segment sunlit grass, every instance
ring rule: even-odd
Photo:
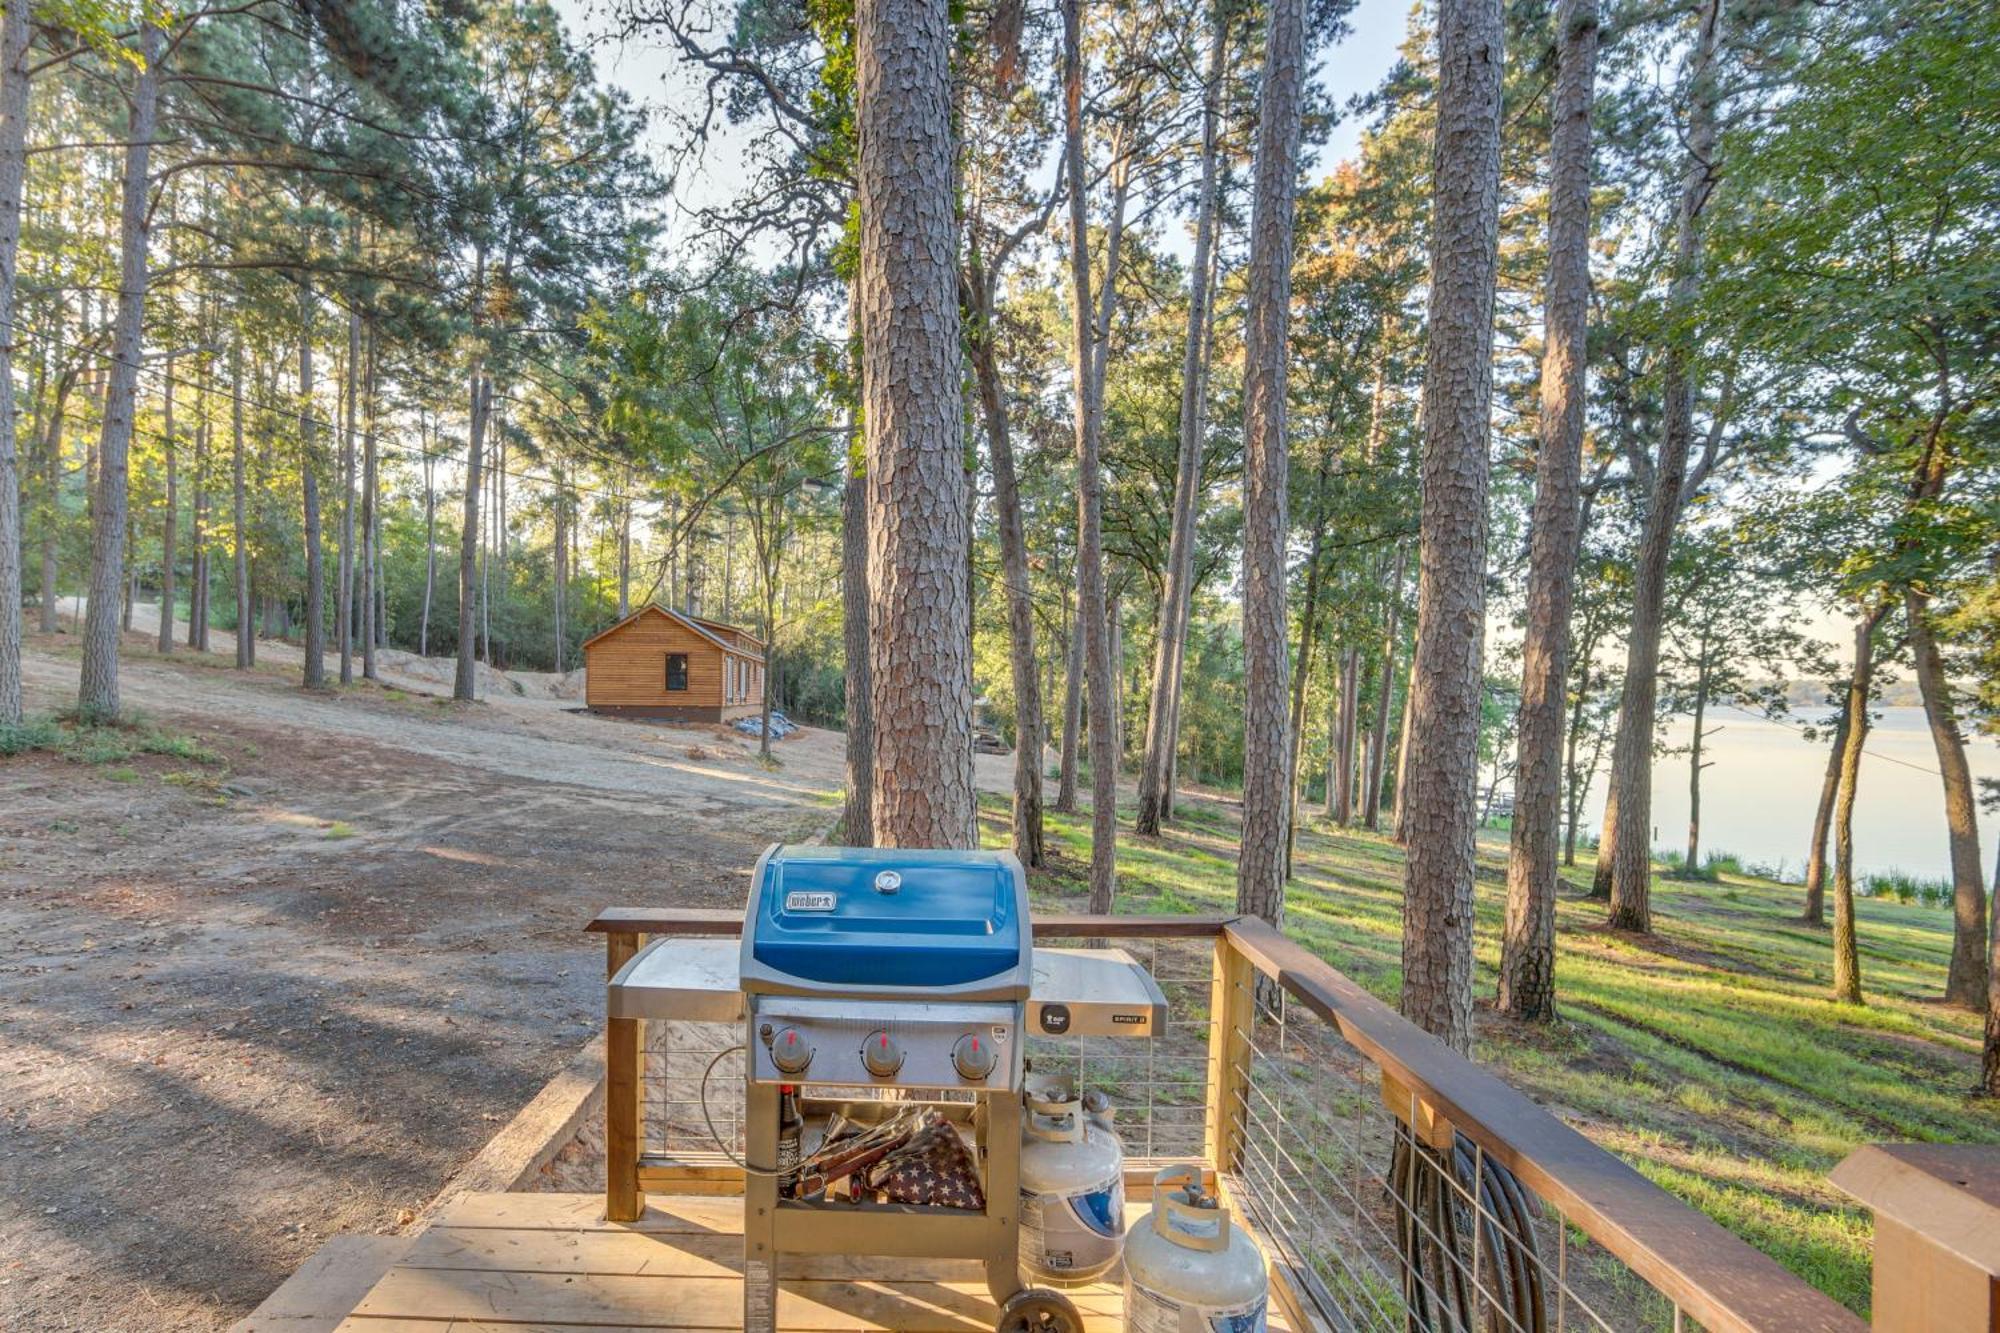
[[[1869,1142],[1913,1139],[2000,1144],[2000,1107],[1972,1096],[1981,1034],[1977,1015],[1940,1003],[1951,947],[1951,917],[1885,894],[1856,903],[1866,1004],[1854,1007],[1831,998],[1831,932],[1800,922],[1801,889],[1757,877],[1724,852],[1705,860],[1700,878],[1655,877],[1652,936],[1607,932],[1604,904],[1587,899],[1591,862],[1567,869],[1558,912],[1558,1025],[1532,1030],[1491,1016],[1504,898],[1505,834],[1482,832],[1476,899],[1476,993],[1482,1010],[1476,1056],[1654,1180],[1859,1313],[1868,1309],[1869,1217],[1826,1184],[1826,1174],[1848,1153]],[[1388,837],[1334,827],[1309,812],[1298,834],[1285,915],[1287,932],[1392,1005],[1400,985],[1403,855]],[[1137,839],[1123,810],[1117,911],[1210,913],[1234,910],[1235,808],[1221,802],[1190,801],[1162,839]],[[1037,901],[1079,907],[1089,860],[1088,813],[1047,817],[1054,873],[1035,877]],[[1006,845],[1005,800],[990,798],[983,827],[989,845]]]

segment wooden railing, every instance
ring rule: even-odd
[[[1863,1321],[1715,1222],[1668,1194],[1514,1088],[1421,1030],[1305,948],[1256,918],[1047,915],[1033,921],[1036,939],[1209,940],[1212,944],[1205,1138],[1210,1164],[1225,1172],[1239,1158],[1245,1124],[1258,977],[1326,1024],[1378,1069],[1406,1123],[1422,1125],[1422,1142],[1462,1135],[1585,1235],[1672,1303],[1676,1327],[1684,1315],[1716,1333],[1859,1333]],[[636,1219],[644,1206],[640,1190],[642,1049],[639,1020],[611,1019],[607,1045],[607,1207],[613,1219]],[[741,912],[615,908],[602,913],[588,928],[606,936],[608,976],[654,935],[735,936],[741,931]]]

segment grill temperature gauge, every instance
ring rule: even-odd
[[[969,1081],[982,1081],[991,1074],[996,1064],[996,1053],[992,1042],[972,1033],[967,1033],[959,1038],[951,1051],[954,1067],[961,1077]]]

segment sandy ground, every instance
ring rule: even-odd
[[[658,727],[577,715],[559,680],[486,680],[487,703],[458,706],[433,696],[435,665],[401,663],[385,684],[307,695],[296,688],[296,650],[261,644],[256,672],[230,670],[232,642],[218,635],[215,655],[162,657],[132,635],[120,681],[126,706],[163,731],[196,735],[222,765],[151,755],[95,766],[45,754],[0,761],[0,1329],[14,1330],[193,1330],[220,1328],[249,1310],[333,1231],[386,1231],[433,1194],[590,1036],[601,1016],[602,947],[580,927],[608,903],[737,906],[761,845],[816,834],[836,816],[842,737],[812,729],[779,744],[782,768],[762,768],[750,741],[719,730]],[[74,635],[31,636],[25,670],[31,711],[72,703],[78,666]],[[1009,758],[980,756],[980,785],[1005,790]]]

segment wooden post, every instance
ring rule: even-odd
[[[1881,1333],[2000,1333],[2000,1149],[1978,1145],[1897,1144],[1866,1146],[1849,1155],[1831,1174],[1831,1182],[1876,1212],[1873,1263],[1873,1328]]]
[[[1255,969],[1247,956],[1232,945],[1226,935],[1215,937],[1211,989],[1205,1124],[1205,1152],[1210,1166],[1219,1173],[1233,1169],[1244,1126],[1251,1057],[1251,1034],[1255,1018],[1254,1001]]]
[[[639,1188],[638,1174],[642,1124],[643,1043],[641,1019],[609,1018],[605,1055],[606,1067],[606,1219],[615,1222],[637,1221],[646,1204]],[[643,937],[632,931],[607,932],[607,982],[638,952]]]

